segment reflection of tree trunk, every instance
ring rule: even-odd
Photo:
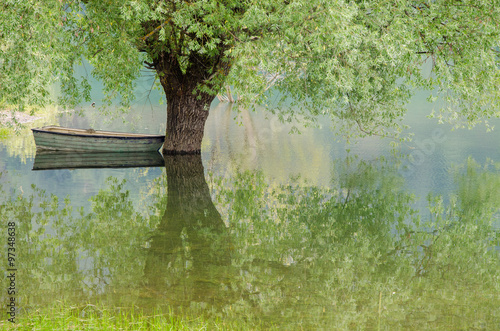
[[[227,153],[229,156],[229,160],[234,160],[234,150],[231,142],[232,140],[230,137],[230,123],[232,123],[232,117],[231,119],[232,109],[232,104],[228,104],[230,105],[227,109],[226,111],[224,125],[223,125],[225,133],[225,141],[226,143]]]
[[[225,232],[225,226],[219,213],[212,202],[208,186],[205,180],[202,162],[200,155],[185,155],[183,156],[166,156],[165,160],[168,188],[168,195],[167,208],[160,224],[152,237],[151,245],[145,267],[145,276],[151,289],[157,292],[161,292],[172,302],[188,304],[192,301],[206,302],[214,300],[220,287],[221,275],[230,264],[229,247]]]
[[[245,130],[245,140],[248,145],[247,150],[249,151],[248,155],[249,159],[249,164],[252,168],[256,168],[257,164],[257,136],[255,128],[251,117],[250,116],[248,109],[243,109],[241,112],[242,116],[242,120]]]
[[[210,131],[215,133],[215,137],[211,143],[211,156],[210,158],[212,162],[220,158],[221,151],[225,151],[228,149],[221,146],[222,140],[221,136],[223,131],[227,134],[228,130],[229,130],[227,124],[223,122],[222,116],[228,109],[231,110],[233,104],[229,103],[224,103],[220,102],[211,112],[212,119],[210,122],[212,123],[212,127]]]

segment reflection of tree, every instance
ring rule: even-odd
[[[338,172],[338,179],[331,188],[300,185],[292,180],[288,185],[272,185],[259,173],[246,172],[237,174],[229,181],[215,179],[213,187],[231,226],[231,238],[240,238],[234,242],[233,264],[240,266],[242,271],[231,286],[247,294],[238,306],[241,312],[253,311],[262,317],[287,316],[291,319],[289,327],[298,327],[294,322],[306,327],[328,327],[338,316],[332,313],[333,308],[348,312],[354,305],[376,310],[376,282],[370,285],[374,280],[393,276],[400,266],[397,261],[401,252],[397,247],[403,244],[390,230],[396,227],[403,235],[412,227],[406,223],[412,218],[411,195],[402,189],[402,182],[387,165],[374,165],[350,159],[335,165]]]
[[[237,316],[276,324],[286,329],[347,328],[371,328],[379,322],[388,329],[427,328],[452,323],[452,328],[473,325],[471,321],[480,320],[486,328],[498,322],[498,316],[487,312],[500,305],[500,298],[491,296],[492,291],[498,291],[498,254],[491,248],[498,245],[498,233],[493,224],[497,212],[500,181],[498,174],[480,170],[476,164],[468,164],[464,175],[457,175],[457,197],[446,207],[440,198],[430,198],[431,223],[422,222],[411,207],[414,198],[403,188],[401,179],[388,163],[363,162],[352,158],[335,163],[336,180],[327,187],[308,186],[292,178],[287,185],[275,185],[257,172],[239,172],[228,178],[209,178],[214,204],[205,178],[200,156],[179,156],[166,158],[166,176],[161,177],[150,196],[142,200],[150,203],[150,214],[139,214],[122,184],[111,177],[106,188],[92,199],[92,211],[72,211],[69,201],[62,202],[41,192],[29,197],[0,198],[0,218],[19,221],[20,281],[31,302],[43,304],[55,296],[74,301],[108,299],[111,305],[148,307],[166,304],[183,308],[183,312],[212,314],[224,318]],[[464,317],[457,323],[445,318],[452,315]],[[436,316],[432,325],[425,318],[429,314]],[[462,302],[468,302],[471,309],[463,308]]]
[[[190,301],[212,301],[217,294],[220,285],[216,279],[221,279],[224,268],[230,265],[229,246],[227,240],[226,227],[219,213],[214,206],[210,194],[204,175],[204,171],[200,155],[166,156],[165,161],[167,180],[167,206],[160,223],[153,233],[145,267],[145,276],[151,289],[161,292],[175,303],[190,305]]]

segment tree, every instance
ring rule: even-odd
[[[103,81],[108,101],[119,97],[124,107],[130,104],[135,79],[144,65],[156,72],[167,99],[167,136],[163,153],[199,153],[209,106],[215,95],[227,84],[233,86],[241,102],[267,104],[271,96],[274,103],[268,109],[277,113],[283,121],[302,120],[314,121],[318,114],[329,114],[348,134],[398,136],[402,129],[401,120],[405,112],[405,105],[416,88],[425,88],[442,94],[445,102],[438,117],[449,120],[458,126],[471,125],[500,114],[499,26],[500,8],[498,1],[407,1],[242,0],[157,0],[111,1],[83,0],[14,1],[2,0],[0,4],[0,75],[2,102],[21,106],[43,104],[49,100],[49,88],[54,81],[60,82],[65,104],[74,104],[89,96],[87,77],[73,78],[73,66],[85,57],[93,66],[93,75]],[[421,70],[426,62],[430,70]]]

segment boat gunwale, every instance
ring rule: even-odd
[[[129,140],[131,139],[135,140],[154,139],[161,139],[165,140],[165,135],[144,134],[128,133],[117,132],[109,131],[103,131],[95,130],[95,133],[85,133],[85,129],[77,129],[65,128],[54,126],[49,126],[51,127],[35,128],[30,129],[34,132],[39,133],[53,134],[65,136],[80,137],[106,138],[109,139]],[[55,131],[59,128],[61,128],[64,130],[78,130],[83,132],[65,132]],[[55,128],[56,130],[51,130],[48,128]],[[110,133],[112,134],[105,134]]]

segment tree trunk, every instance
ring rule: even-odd
[[[204,129],[205,123],[208,117],[210,104],[214,96],[205,95],[198,99],[199,95],[193,95],[190,91],[185,93],[167,95],[167,114],[166,139],[162,151],[164,155],[175,154],[199,154],[201,151],[201,145],[204,133]]]
[[[192,63],[185,70],[181,70],[181,67],[176,58],[163,53],[156,59],[155,67],[166,95],[167,103],[167,115],[166,138],[163,147],[163,155],[176,154],[200,154],[206,119],[208,118],[209,108],[216,94],[201,91],[200,86],[208,87],[210,89],[217,90],[216,86],[211,83],[206,83],[209,78],[209,70],[204,66],[202,61],[193,55]]]

